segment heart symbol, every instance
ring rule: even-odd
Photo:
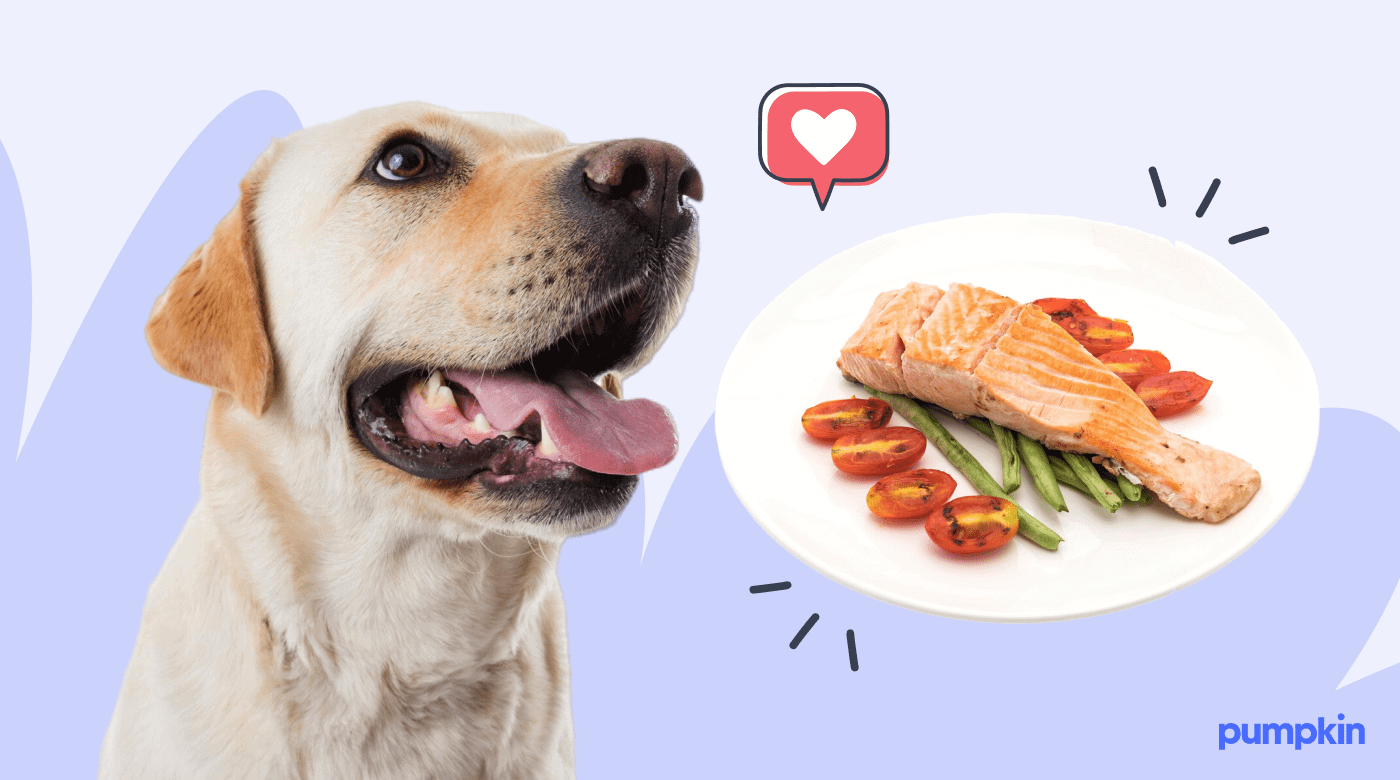
[[[855,134],[857,124],[856,117],[847,109],[837,109],[824,118],[812,110],[802,109],[794,114],[791,121],[791,128],[795,138],[823,167],[843,149]]]

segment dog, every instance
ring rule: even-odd
[[[274,140],[245,176],[239,201],[156,301],[145,333],[157,362],[171,373],[214,387],[201,462],[201,497],[150,590],[137,641],[103,746],[99,775],[106,780],[181,778],[565,778],[574,774],[564,607],[555,568],[564,538],[609,526],[630,500],[639,473],[675,457],[677,437],[665,409],[644,399],[621,401],[621,380],[648,362],[682,314],[699,255],[695,206],[704,193],[696,166],[675,146],[642,139],[578,145],[551,129],[514,115],[458,113],[419,102],[369,110]]]

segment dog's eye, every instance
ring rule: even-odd
[[[389,180],[402,180],[412,178],[422,174],[430,169],[428,152],[421,145],[406,142],[394,146],[385,152],[376,165],[375,172],[382,177]]]

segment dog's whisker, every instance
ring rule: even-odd
[[[542,547],[537,548],[535,545],[535,540],[531,537],[526,536],[526,539],[529,544],[532,551],[539,557],[541,561],[547,564],[550,562],[547,556],[546,556]]]
[[[520,537],[525,539],[529,545],[530,549],[524,552],[511,554],[499,553],[492,549],[486,543],[484,538],[480,540],[481,546],[494,556],[503,560],[521,557],[529,555],[535,552],[532,538],[528,537]]]

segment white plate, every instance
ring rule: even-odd
[[[816,267],[776,298],[750,326],[728,362],[717,397],[716,430],[722,464],[740,500],[767,533],[803,562],[842,585],[902,607],[950,617],[992,621],[1043,621],[1091,616],[1144,603],[1199,580],[1229,562],[1261,537],[1285,511],[1304,482],[1315,450],[1319,421],[1318,389],[1311,365],[1293,336],[1264,302],[1218,262],[1194,249],[1127,228],[1063,216],[991,215],[950,220],[899,231],[848,250]],[[865,495],[874,478],[845,476],[833,467],[827,447],[803,434],[799,418],[808,405],[866,393],[842,379],[834,364],[841,346],[862,320],[877,293],[917,280],[942,286],[960,281],[985,287],[1024,302],[1043,297],[1084,297],[1102,315],[1130,320],[1140,348],[1161,350],[1178,370],[1190,370],[1215,381],[1207,399],[1194,411],[1164,421],[1165,428],[1249,460],[1262,475],[1262,488],[1245,509],[1217,526],[1181,518],[1161,505],[1129,506],[1110,516],[1082,494],[1064,489],[1070,512],[1056,514],[1037,496],[1027,474],[1016,498],[1066,540],[1052,554],[1023,538],[987,555],[959,557],[942,552],[929,541],[920,522],[880,521],[865,508]],[[995,445],[967,426],[944,416],[945,426],[997,477],[1001,472]],[[931,444],[917,467],[943,469],[959,480],[957,495],[973,494],[967,481]]]

